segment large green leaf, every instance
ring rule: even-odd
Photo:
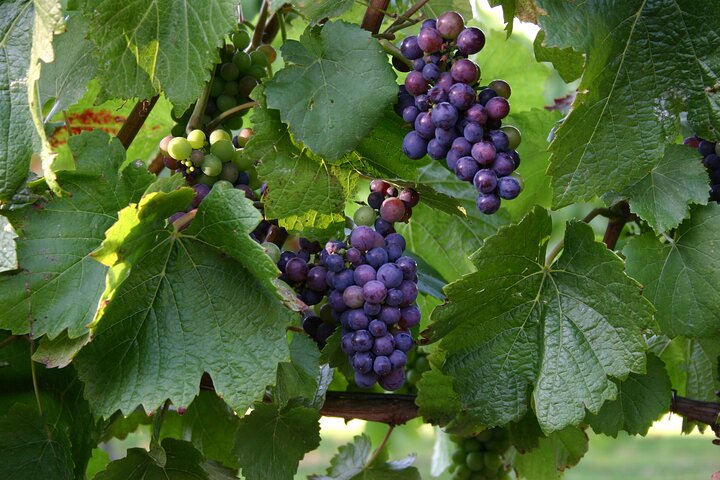
[[[310,475],[310,480],[421,480],[420,474],[416,468],[411,466],[414,461],[415,457],[411,456],[399,461],[387,461],[387,455],[384,451],[371,459],[372,451],[370,439],[365,435],[354,437],[353,442],[341,447],[335,457],[331,460],[331,464],[325,475]]]
[[[416,400],[420,414],[426,422],[440,425],[444,425],[451,421],[461,409],[460,398],[453,388],[453,378],[443,373],[441,368],[445,358],[443,353],[437,348],[428,358],[431,368],[423,374],[417,385],[418,394]]]
[[[280,407],[286,406],[291,399],[302,399],[305,405],[312,406],[315,399],[321,372],[319,363],[320,353],[316,345],[310,337],[301,334],[294,335],[290,347],[290,362],[283,362],[278,366],[276,386],[274,400]]]
[[[272,282],[278,272],[272,262],[248,236],[262,217],[240,190],[212,191],[202,203],[191,226],[181,233],[166,225],[166,219],[172,212],[185,209],[192,196],[192,190],[185,188],[169,193],[157,192],[146,195],[138,205],[132,205],[121,212],[120,219],[109,231],[96,257],[111,267],[105,299],[91,343],[82,350],[76,360],[81,378],[86,383],[86,397],[92,401],[97,413],[106,417],[118,409],[128,413],[141,403],[148,411],[157,408],[163,400],[170,399],[175,405],[187,405],[197,394],[201,376],[205,371],[212,376],[216,390],[235,411],[244,412],[253,401],[262,397],[266,386],[274,381],[277,364],[289,358],[284,329],[294,318],[280,300]]]
[[[656,318],[663,332],[670,336],[684,335],[694,337],[701,337],[720,333],[720,302],[716,301],[720,293],[720,206],[714,203],[706,206],[696,206],[691,209],[691,217],[680,225],[666,243],[662,243],[653,235],[649,233],[630,239],[623,252],[627,258],[626,265],[627,273],[644,285],[644,294],[657,308]]]
[[[431,334],[448,354],[442,369],[453,378],[463,407],[486,425],[502,425],[522,417],[530,406],[529,391],[533,389],[532,402],[540,424],[545,432],[557,431],[583,421],[586,409],[596,413],[605,401],[616,397],[617,389],[611,378],[623,378],[631,372],[642,373],[645,367],[645,344],[641,331],[651,318],[652,306],[639,295],[640,286],[624,274],[621,260],[603,245],[595,241],[592,229],[584,223],[569,223],[566,230],[563,255],[552,265],[545,265],[546,244],[551,231],[551,220],[546,211],[536,208],[517,225],[501,229],[498,234],[488,239],[472,259],[478,270],[445,287],[449,303],[434,310]]]
[[[233,0],[160,0],[153,2],[134,0],[119,2],[112,0],[85,0],[83,7],[84,13],[91,21],[88,37],[95,43],[100,78],[108,98],[149,98],[162,91],[169,100],[182,112],[201,94],[205,84],[211,77],[211,67],[219,61],[218,47],[224,42],[223,36],[236,28],[236,12],[237,2]]]
[[[650,224],[657,233],[662,233],[678,226],[689,214],[689,204],[707,204],[708,198],[708,176],[696,151],[687,147],[678,145],[668,145],[665,149],[664,155],[650,171],[650,172],[637,183],[626,189],[623,194],[630,198],[630,207],[632,211]]]
[[[87,325],[92,321],[103,286],[106,268],[93,260],[89,254],[100,245],[105,231],[117,220],[117,212],[133,201],[137,200],[153,178],[143,166],[131,165],[120,174],[116,171],[124,159],[124,150],[118,141],[100,130],[71,137],[70,146],[78,165],[75,171],[61,172],[57,177],[69,195],[54,198],[36,208],[27,208],[22,211],[17,249],[20,270],[16,273],[0,273],[0,302],[5,306],[0,312],[0,328],[9,329],[20,335],[32,331],[35,338],[44,335],[54,338],[66,330],[70,338],[79,337],[87,333]]]
[[[319,32],[313,29],[306,30],[299,41],[287,41],[281,49],[286,65],[266,85],[268,107],[280,110],[281,119],[288,124],[293,135],[316,153],[333,161],[351,150],[374,128],[386,109],[396,98],[397,90],[394,74],[379,44],[369,33],[356,26],[339,21],[326,23]]]
[[[66,432],[49,426],[44,418],[37,413],[37,407],[27,405],[15,404],[0,420],[0,463],[2,467],[4,478],[16,480],[35,480],[41,478],[63,480],[76,478],[73,474],[73,464],[70,443]]]
[[[188,442],[172,439],[165,439],[162,443],[162,447],[165,453],[165,462],[159,461],[143,448],[129,448],[126,457],[110,463],[105,470],[94,476],[95,480],[138,480],[155,479],[190,480],[202,480],[210,478],[203,467],[203,456]]]
[[[544,30],[539,30],[533,43],[533,46],[536,60],[540,62],[550,62],[560,75],[565,82],[571,82],[579,78],[582,74],[584,66],[584,59],[583,55],[569,47],[565,48],[553,47],[548,47],[543,44],[546,34]]]
[[[678,134],[678,114],[687,110],[689,124],[701,137],[716,138],[720,125],[719,94],[715,88],[720,70],[720,58],[717,54],[716,32],[720,29],[720,13],[715,9],[700,8],[693,0],[615,0],[604,2],[571,3],[560,0],[538,0],[537,3],[549,14],[539,19],[547,33],[546,46],[571,47],[586,54],[587,64],[572,111],[556,133],[551,149],[553,155],[549,173],[553,176],[554,206],[559,207],[631,185],[645,177],[662,156],[664,149]]]
[[[224,401],[213,392],[201,391],[189,406],[182,417],[183,431],[189,433],[192,443],[206,458],[220,462],[229,467],[238,468],[237,460],[232,451],[233,439],[240,420]]]
[[[633,435],[645,435],[653,422],[669,410],[671,397],[671,385],[662,360],[653,355],[648,355],[647,374],[640,374],[632,373],[622,382],[618,384],[618,395],[615,400],[606,402],[600,410],[597,415],[589,415],[588,422],[595,432],[616,437],[621,429]]]
[[[27,176],[34,147],[38,145],[35,140],[33,120],[30,111],[27,78],[30,61],[34,15],[33,2],[28,0],[17,0],[0,3],[0,69],[2,76],[0,83],[0,148],[0,201],[9,200]]]
[[[519,478],[525,478],[529,480],[553,480],[561,478],[563,470],[576,465],[588,450],[588,440],[584,431],[573,427],[569,427],[563,430],[554,433],[548,437],[540,439],[538,447],[515,457],[514,465]]]
[[[326,18],[337,17],[353,6],[353,0],[292,0],[290,1],[311,23],[316,23]],[[278,2],[282,4],[286,2]]]
[[[248,480],[291,480],[294,476],[299,462],[306,453],[317,448],[320,442],[319,412],[313,408],[303,407],[293,407],[282,410],[275,404],[257,404],[252,412],[241,420],[235,439],[235,448],[244,477]]]

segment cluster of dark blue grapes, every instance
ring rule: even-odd
[[[684,144],[698,149],[698,151],[703,158],[703,163],[709,173],[710,184],[709,200],[720,203],[720,143],[713,142],[702,139],[696,136],[685,138]]]
[[[281,279],[292,286],[298,294],[300,299],[307,305],[312,306],[321,303],[328,290],[326,279],[327,269],[319,263],[319,254],[324,250],[319,243],[300,238],[297,252],[290,250],[285,251],[280,254],[277,265],[281,273]]]
[[[414,65],[400,88],[396,112],[414,128],[404,138],[402,147],[405,155],[412,159],[419,159],[426,155],[437,160],[446,160],[447,167],[461,180],[472,183],[478,191],[476,203],[479,210],[488,215],[499,210],[501,199],[511,200],[519,195],[523,186],[522,180],[514,171],[520,166],[520,158],[516,150],[521,140],[520,132],[513,126],[502,126],[502,120],[509,114],[510,106],[508,102],[511,92],[509,85],[503,80],[494,80],[486,86],[479,86],[480,68],[467,56],[479,52],[485,44],[485,35],[479,28],[465,26],[463,17],[455,12],[445,12],[436,19],[424,20],[419,35],[405,38],[400,47],[401,53]]]
[[[500,428],[494,428],[483,431],[474,437],[451,436],[451,440],[456,444],[457,448],[452,457],[452,464],[449,471],[453,474],[452,480],[503,480],[511,478],[503,460],[503,456],[510,446],[507,430]]]

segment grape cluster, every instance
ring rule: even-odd
[[[426,353],[416,349],[408,354],[408,361],[406,367],[407,384],[410,390],[415,394],[417,384],[421,378],[423,373],[430,370],[430,365]]]
[[[198,207],[212,188],[235,188],[243,191],[246,197],[255,200],[254,190],[261,187],[256,170],[251,159],[240,149],[234,148],[238,144],[238,135],[233,140],[225,130],[214,130],[208,138],[202,130],[193,130],[185,137],[166,136],[160,143],[160,149],[165,166],[174,172],[180,172],[196,193],[189,207],[190,210]],[[240,143],[244,143],[253,132],[245,128],[239,135],[244,139]],[[170,217],[171,224],[186,212],[178,212]]]
[[[502,121],[509,113],[510,86],[504,80],[495,80],[479,88],[480,69],[468,56],[479,52],[485,44],[485,35],[479,28],[465,26],[462,16],[453,11],[444,13],[436,19],[425,20],[418,35],[405,38],[399,48],[403,56],[412,62],[413,70],[408,73],[398,97],[396,112],[414,128],[403,139],[402,150],[410,159],[420,159],[426,154],[437,160],[446,160],[446,166],[461,180],[472,183],[478,191],[476,203],[479,210],[486,214],[496,213],[503,199],[510,200],[519,196],[523,186],[521,178],[514,172],[520,164],[520,158],[516,150],[522,138],[516,127],[502,125]]]
[[[281,272],[281,279],[293,287],[305,304],[310,306],[320,304],[328,290],[326,279],[326,268],[320,265],[318,254],[322,251],[322,246],[317,242],[313,242],[300,237],[298,251],[288,250],[281,253],[277,262],[277,266]]]
[[[419,203],[419,193],[410,187],[399,190],[383,180],[373,180],[370,184],[370,193],[367,198],[367,205],[363,205],[355,212],[353,219],[356,225],[367,226],[373,226],[377,232],[384,236],[395,232],[393,224],[397,222],[407,222],[412,215],[412,208]]]
[[[710,188],[709,197],[710,201],[714,201],[720,203],[720,143],[712,142],[693,136],[685,139],[684,144],[698,149],[698,151],[703,158],[703,163],[708,172],[710,183]]]
[[[449,471],[453,474],[453,480],[504,480],[510,478],[509,473],[504,464],[503,456],[510,446],[507,431],[501,428],[493,428],[482,432],[474,437],[465,438],[457,436],[451,437],[452,441],[458,446],[452,457],[452,464]]]

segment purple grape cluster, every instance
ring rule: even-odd
[[[420,323],[420,311],[415,303],[418,294],[417,283],[417,267],[414,260],[404,255],[405,241],[401,234],[393,233],[383,236],[371,227],[361,225],[352,230],[347,244],[343,242],[329,242],[321,256],[321,263],[327,268],[328,300],[334,318],[338,320],[342,328],[341,347],[347,355],[354,370],[356,384],[363,388],[369,388],[378,383],[386,390],[396,390],[402,387],[405,381],[404,367],[407,361],[406,353],[412,348],[414,342],[409,329]]]
[[[720,204],[720,143],[713,142],[694,136],[685,139],[683,143],[697,149],[700,154],[703,158],[703,163],[708,172],[710,183],[709,199]]]
[[[327,269],[320,265],[318,255],[322,250],[322,246],[318,243],[300,237],[299,242],[299,250],[295,252],[290,250],[282,252],[277,265],[281,273],[280,279],[292,286],[298,294],[299,298],[307,305],[312,306],[320,303],[328,290],[326,279]]]
[[[359,207],[353,218],[356,225],[374,226],[376,231],[384,236],[395,232],[394,222],[407,222],[412,215],[412,208],[418,204],[420,198],[418,192],[411,188],[405,188],[401,190],[382,180],[373,180],[370,184],[370,193],[367,198],[367,205]]]
[[[476,203],[479,210],[486,214],[496,213],[503,199],[510,200],[519,196],[523,186],[521,178],[513,173],[521,163],[516,149],[521,141],[520,131],[516,127],[502,125],[502,121],[509,113],[510,86],[504,80],[495,80],[484,86],[478,86],[481,70],[468,56],[479,52],[485,44],[485,34],[477,27],[466,27],[461,15],[453,11],[444,13],[437,18],[424,21],[418,35],[405,38],[400,47],[402,55],[412,62],[413,70],[409,72],[399,93],[396,111],[413,129],[404,137],[402,150],[409,159],[419,159],[426,155],[437,160],[446,160],[446,166],[461,180],[472,183],[478,191]]]

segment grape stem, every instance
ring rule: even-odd
[[[153,159],[147,169],[153,174],[158,175],[165,167],[163,159],[164,157],[162,153],[158,153],[154,159]]]
[[[394,45],[389,41],[385,39],[380,39],[379,41],[384,51],[400,61],[406,65],[412,70],[412,62],[403,56],[400,50]]]
[[[230,117],[234,115],[247,109],[252,108],[259,105],[258,102],[250,101],[236,106],[230,109],[223,112],[214,119],[207,125],[206,129],[209,133],[213,130],[225,120]]]
[[[372,465],[377,458],[385,447],[395,427],[394,425],[389,425],[388,430],[386,434],[380,444],[376,449],[368,460],[366,466]]]
[[[142,100],[138,101],[118,132],[116,136],[126,150],[128,149],[139,132],[145,121],[150,114],[160,95],[155,95],[149,100]]]
[[[160,435],[163,421],[167,411],[168,411],[170,404],[170,400],[166,399],[157,415],[154,419],[152,433],[151,444],[159,446],[160,442]]]
[[[383,32],[382,37],[390,39],[394,39],[394,32],[401,30],[417,23],[421,19],[412,19],[411,17],[425,5],[430,0],[419,0],[404,13],[398,16],[394,22]]]
[[[202,118],[205,113],[207,102],[209,98],[213,80],[213,76],[211,73],[211,78],[205,86],[201,96],[197,101],[190,118],[186,127],[186,133],[190,133],[192,130],[199,129],[202,123]]]
[[[253,51],[261,44],[264,31],[268,16],[269,8],[269,0],[263,0],[263,1],[259,15],[252,38],[251,44],[248,51]]]

